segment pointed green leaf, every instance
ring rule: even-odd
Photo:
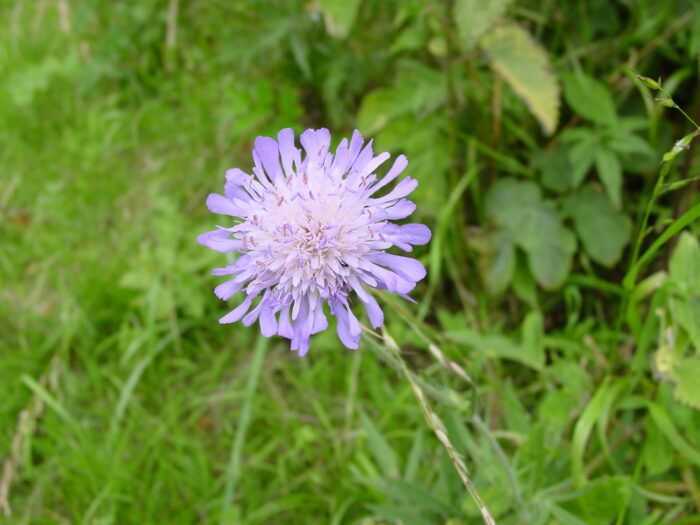
[[[511,87],[520,97],[539,121],[545,134],[553,133],[557,125],[559,113],[559,85],[555,74],[552,69],[547,53],[530,35],[526,30],[513,23],[505,23],[495,27],[483,36],[479,45],[489,59],[491,66]]]
[[[564,87],[564,96],[568,104],[581,116],[587,119],[600,124],[613,125],[617,119],[616,111],[613,99],[607,87],[601,82],[584,74],[569,73],[562,76]]]
[[[619,161],[615,153],[607,149],[601,148],[596,151],[595,162],[598,175],[602,182],[610,199],[618,210],[621,206],[622,176],[622,169]]]

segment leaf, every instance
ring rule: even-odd
[[[628,478],[620,476],[598,479],[589,484],[575,499],[562,503],[563,507],[583,519],[588,525],[606,525],[613,522],[618,515],[622,507],[626,505],[632,488]]]
[[[513,0],[492,0],[488,2],[484,2],[479,0],[457,0],[454,6],[454,17],[457,25],[458,35],[464,50],[469,50],[475,45],[479,37],[492,27],[493,23],[504,14],[506,9]]]
[[[361,0],[320,0],[321,8],[323,11],[327,30],[330,35],[342,39],[347,37],[354,23]]]
[[[607,267],[612,267],[619,261],[623,251],[629,240],[632,226],[630,219],[614,208],[607,196],[596,193],[591,187],[586,187],[567,198],[563,207],[565,213],[573,218],[575,228],[587,253],[595,261]]]
[[[515,247],[512,239],[509,233],[505,231],[499,231],[490,237],[490,246],[493,250],[487,255],[486,282],[487,286],[490,292],[494,294],[499,294],[503,292],[510,283],[515,269]]]
[[[691,357],[681,360],[673,371],[670,377],[675,383],[674,397],[680,402],[692,408],[700,410],[700,357]]]
[[[369,417],[363,412],[359,412],[364,428],[368,446],[375,460],[381,468],[384,476],[392,478],[398,478],[400,474],[398,464],[398,459],[395,452],[381,433]]]
[[[570,271],[571,265],[571,258],[576,248],[575,238],[571,232],[563,226],[559,217],[554,210],[544,205],[543,206],[531,209],[523,218],[519,235],[516,240],[528,254],[528,259],[530,268],[538,282],[543,287],[549,289],[557,288],[564,282]]]
[[[561,285],[568,275],[571,264],[571,257],[576,247],[575,236],[563,226],[560,218],[554,209],[541,199],[540,191],[536,184],[530,181],[522,182],[511,179],[503,179],[492,186],[486,197],[486,212],[496,223],[509,231],[516,244],[526,252],[530,269],[540,285],[546,288],[555,288]]]
[[[567,102],[580,116],[597,123],[607,125],[615,124],[617,117],[614,101],[607,87],[599,81],[584,74],[569,73],[561,76],[564,86],[564,96]]]
[[[700,135],[700,131],[695,131],[678,140],[674,145],[671,150],[664,154],[662,158],[663,162],[667,162],[671,161],[680,153],[689,149],[690,144],[696,136]]]
[[[575,483],[578,488],[582,488],[586,480],[586,475],[583,468],[583,459],[587,442],[592,432],[594,425],[603,412],[609,398],[614,398],[622,386],[622,383],[618,382],[611,384],[607,378],[596,391],[581,414],[574,428],[571,444],[571,462],[572,474]]]
[[[700,282],[700,246],[697,237],[686,231],[680,234],[680,236],[669,262],[669,270],[671,277],[691,287]]]
[[[597,135],[589,129],[581,128],[562,133],[561,139],[564,141],[572,143],[568,150],[569,161],[572,167],[571,178],[571,185],[574,189],[581,184],[594,163],[597,150],[599,146],[599,139]]]
[[[646,437],[642,454],[643,460],[649,474],[652,475],[661,474],[670,468],[673,464],[674,454],[669,442],[660,431],[651,418],[646,418],[644,422]]]
[[[601,148],[596,151],[595,161],[598,174],[611,200],[618,210],[621,206],[622,176],[622,169],[619,161],[615,153],[607,149]]]
[[[691,223],[700,217],[700,203],[697,203],[680,217],[674,220],[674,222],[659,236],[630,269],[625,276],[623,280],[623,286],[628,290],[634,287],[638,273],[642,266],[651,259],[658,250],[676,234]]]
[[[700,451],[687,442],[685,438],[680,434],[666,411],[661,405],[651,401],[647,401],[647,406],[649,413],[657,427],[677,451],[683,455],[685,459],[693,463],[697,466],[700,466]]]
[[[534,368],[541,369],[543,368],[545,360],[543,341],[544,335],[544,321],[541,313],[537,311],[529,312],[521,326],[522,336],[522,341],[521,345],[523,354],[523,360],[529,362]]]
[[[541,171],[542,176],[541,181],[543,186],[553,191],[560,192],[564,192],[573,187],[572,180],[572,173],[573,169],[566,148],[561,145],[552,149],[538,151],[532,157],[531,165]]]
[[[515,24],[511,22],[496,26],[482,38],[479,45],[488,58],[493,69],[508,82],[511,87],[527,105],[531,112],[541,123],[544,133],[548,135],[554,132],[558,122],[560,98],[558,81],[553,71],[547,54],[526,30]],[[490,4],[479,2],[481,6]]]

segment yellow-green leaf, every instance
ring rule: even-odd
[[[682,360],[674,370],[672,374],[672,378],[676,385],[674,393],[675,398],[680,402],[690,407],[700,410],[700,357],[690,357]]]
[[[531,112],[540,122],[545,133],[550,134],[554,132],[558,121],[560,101],[560,90],[557,78],[552,69],[547,53],[531,36],[528,32],[516,24],[510,22],[495,26],[480,40],[480,47],[489,59],[492,68],[503,78],[528,106]]]
[[[477,42],[479,37],[483,35],[493,24],[497,19],[501,17],[512,0],[491,0],[487,2],[480,0],[457,0],[454,6],[454,16],[458,31],[459,38],[462,45],[463,49],[467,50],[473,47]]]

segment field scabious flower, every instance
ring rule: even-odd
[[[324,304],[337,319],[337,332],[342,344],[351,349],[358,349],[361,327],[350,307],[350,296],[353,291],[365,307],[372,326],[377,329],[384,321],[383,312],[367,287],[391,291],[411,300],[407,295],[426,274],[424,266],[415,259],[386,253],[393,245],[410,252],[413,245],[424,245],[430,240],[430,230],[422,224],[395,225],[391,221],[406,218],[415,210],[415,204],[404,198],[416,188],[417,181],[407,176],[388,193],[378,197],[377,192],[398,177],[407,165],[406,156],[399,155],[385,176],[378,179],[374,171],[391,156],[387,152],[374,156],[371,140],[365,146],[361,134],[355,130],[350,141],[342,139],[334,154],[329,152],[331,137],[327,129],[307,130],[299,136],[305,155],[295,146],[293,130],[284,128],[275,139],[258,136],[253,149],[253,176],[235,168],[226,172],[225,195],[210,194],[206,203],[211,212],[238,217],[241,221],[231,227],[222,227],[198,236],[199,243],[219,252],[240,252],[240,256],[233,264],[213,270],[214,275],[230,275],[234,277],[215,288],[215,294],[225,301],[241,290],[247,295],[240,305],[220,319],[220,323],[232,323],[242,319],[246,327],[258,320],[264,336],[280,335],[291,340],[291,349],[303,356],[308,351],[310,336],[328,328]]]

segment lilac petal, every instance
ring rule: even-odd
[[[243,318],[242,323],[245,326],[249,326],[253,324],[258,318],[260,314],[263,309],[269,306],[266,300],[268,293],[266,292],[262,299],[254,309],[247,313],[245,317]]]
[[[215,288],[214,292],[216,296],[223,300],[226,300],[242,289],[243,283],[237,282],[233,278],[219,285]]]
[[[372,295],[369,295],[369,300],[363,302],[372,326],[374,329],[378,328],[382,326],[384,321],[384,315],[382,310],[376,300]]]
[[[241,170],[237,168],[233,168],[226,171],[225,175],[226,181],[232,184],[239,186],[244,186],[248,184],[251,178],[252,177]]]
[[[360,177],[365,177],[369,175],[375,171],[377,167],[378,167],[388,159],[390,158],[390,154],[386,152],[383,152],[369,162],[358,172]]]
[[[294,336],[294,332],[293,327],[290,321],[289,316],[290,307],[286,306],[281,310],[279,318],[278,331],[279,335],[288,339],[292,339]]]
[[[383,197],[368,199],[368,204],[379,204],[404,197],[414,191],[418,185],[418,181],[410,177],[406,177],[400,181],[392,191]]]
[[[231,232],[224,229],[217,229],[198,236],[198,242],[213,250],[223,253],[229,252],[235,250],[240,250],[242,247],[242,241],[230,238]]]
[[[318,154],[320,147],[317,136],[316,131],[312,129],[306,129],[300,136],[300,141],[303,147],[307,154],[307,158],[316,158]]]
[[[324,331],[328,328],[328,322],[326,317],[323,311],[322,307],[318,307],[314,312],[314,317],[311,331],[311,335]]]
[[[294,131],[290,128],[282,129],[278,134],[279,152],[281,157],[282,163],[285,173],[289,176],[294,175],[294,165],[299,166],[301,163],[299,151],[295,146],[294,141]]]
[[[371,255],[371,260],[384,266],[388,266],[400,276],[405,279],[412,282],[417,282],[424,278],[426,274],[425,266],[417,260],[409,257],[400,256],[382,252]]]
[[[316,131],[316,140],[319,148],[317,152],[318,156],[319,154],[327,152],[330,146],[331,138],[329,130],[326,128],[322,128],[317,130]]]
[[[395,159],[394,163],[388,173],[375,185],[370,188],[369,196],[392,181],[399,175],[401,174],[406,167],[408,163],[408,161],[405,155],[400,155]]]
[[[212,271],[212,275],[218,276],[236,274],[239,270],[234,263],[230,265],[225,266],[227,267],[219,268],[214,268]]]
[[[378,280],[378,288],[382,288],[381,284],[383,283],[383,287],[392,292],[401,294],[405,294],[411,291],[415,287],[415,283],[408,280],[391,271],[367,261],[363,261],[362,267],[368,271],[372,276]]]
[[[386,220],[397,220],[405,218],[411,215],[415,211],[416,207],[415,203],[406,199],[401,199],[391,207],[387,208],[373,216],[373,221]]]
[[[418,245],[425,245],[431,240],[431,232],[429,228],[422,224],[412,223],[410,224],[405,224],[400,226],[401,235],[403,236],[405,240],[411,244]]]
[[[337,324],[337,332],[341,341],[347,348],[354,349],[359,348],[359,341],[361,332],[361,328],[359,322],[350,309],[342,306],[336,310]]]
[[[423,245],[428,243],[431,237],[431,230],[422,224],[411,223],[399,226],[394,224],[388,224],[384,226],[381,233],[386,239],[392,242],[397,246],[407,251],[412,251],[411,244],[418,245]]]
[[[239,306],[227,314],[219,320],[219,323],[226,324],[233,323],[237,321],[247,312],[250,307],[255,295],[248,295],[245,299]]]
[[[230,199],[218,194],[210,194],[207,199],[206,204],[210,211],[214,213],[227,215],[240,217],[242,215],[240,209],[236,207]]]
[[[250,200],[250,196],[245,189],[249,184],[253,176],[247,174],[238,168],[228,169],[225,175],[226,179],[226,182],[224,186],[225,196],[231,200],[237,199],[243,202],[247,202]]]
[[[274,139],[264,136],[260,136],[255,139],[254,146],[254,151],[260,159],[266,172],[274,183],[281,172],[279,158],[278,144]]]
[[[357,158],[353,163],[351,171],[356,172],[362,172],[365,168],[372,160],[374,156],[373,153],[373,140],[370,140],[362,150],[359,154]]]
[[[336,150],[333,162],[328,176],[333,180],[336,180],[346,172],[349,164],[349,156],[348,141],[344,137],[341,141]]]
[[[266,337],[270,337],[277,333],[278,325],[275,314],[270,306],[266,306],[261,310],[259,319],[261,331],[262,335]]]
[[[311,332],[313,322],[313,318],[309,314],[306,302],[304,300],[300,314],[294,325],[294,337],[291,344],[291,350],[298,350],[300,357],[307,353],[309,346],[309,339]]]
[[[362,147],[364,140],[362,136],[358,130],[355,130],[351,138],[350,144],[348,148],[348,167],[352,165],[355,161]]]
[[[360,299],[364,304],[372,325],[375,328],[382,326],[384,318],[383,313],[376,300],[363,286],[355,276],[353,276],[349,279],[349,283]]]

